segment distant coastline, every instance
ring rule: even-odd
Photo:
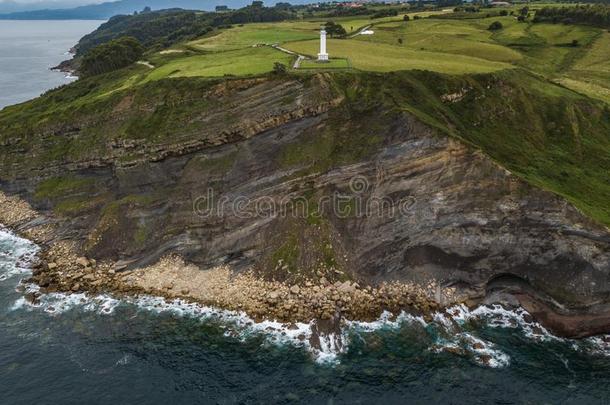
[[[201,1],[197,0],[121,0],[97,4],[93,4],[71,8],[34,10],[5,13],[0,13],[0,20],[106,20],[117,15],[128,15],[141,11],[145,8],[149,8],[152,10],[157,10],[177,8],[190,10],[213,11],[216,5],[225,5],[230,8],[235,9],[243,7],[252,3],[248,0],[229,0],[225,1],[215,0],[212,1],[208,0]],[[312,2],[308,0],[297,0],[290,3],[293,4],[306,4]],[[272,5],[276,2],[268,2],[268,5]]]

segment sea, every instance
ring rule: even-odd
[[[36,97],[45,91],[68,83],[76,79],[65,73],[49,70],[64,60],[72,58],[69,51],[78,41],[81,37],[96,29],[104,21],[82,21],[78,20],[64,21],[20,21],[0,20],[0,109],[9,105],[20,103]]]
[[[455,306],[426,319],[414,315],[384,313],[374,322],[344,321],[340,333],[320,337],[320,344],[313,344],[312,324],[256,323],[245,314],[150,296],[120,299],[111,295],[45,294],[34,304],[26,297],[38,287],[27,283],[39,247],[0,225],[0,404],[255,404],[260,403],[369,404],[610,404],[610,335],[577,340],[563,339],[552,335],[520,308],[507,309],[497,305],[474,308]],[[0,22],[0,92],[4,104],[18,103],[72,79],[47,70],[65,57],[63,53],[100,22]]]

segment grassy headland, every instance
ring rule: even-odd
[[[331,57],[344,58],[337,70],[328,76],[334,90],[344,95],[343,117],[358,116],[354,111],[384,110],[411,113],[441,132],[475,145],[508,169],[532,183],[561,195],[598,221],[610,226],[610,58],[610,36],[600,28],[587,25],[534,23],[531,16],[519,22],[516,6],[503,15],[494,10],[450,14],[442,11],[410,13],[408,22],[400,15],[373,19],[366,15],[329,17],[320,15],[281,21],[218,27],[171,44],[171,53],[156,42],[142,58],[154,68],[139,63],[110,73],[87,78],[48,93],[38,99],[0,111],[0,141],[3,145],[2,168],[9,174],[14,167],[25,167],[67,160],[92,159],[103,155],[109,142],[138,139],[152,144],[188,140],[200,131],[201,121],[191,119],[211,107],[200,94],[227,77],[266,76],[278,62],[290,67],[295,56],[270,47],[273,43],[306,56],[317,54],[317,32],[321,22],[332,19],[344,25],[349,33],[370,25],[375,34],[328,40]],[[351,143],[327,133],[296,152],[286,151],[291,160],[316,158],[327,169],[336,164],[335,158],[358,160],[371,140],[356,136]],[[299,70],[280,75],[269,74],[267,80],[299,80],[308,86],[319,65],[309,61]],[[39,134],[63,133],[78,132],[79,137],[57,136],[43,147],[37,146]],[[25,160],[12,152],[19,150],[31,151],[35,159]],[[383,116],[366,125],[383,127]],[[500,21],[503,29],[490,31],[489,25]],[[80,185],[79,181],[65,182],[60,185]],[[320,69],[331,70],[322,63]]]

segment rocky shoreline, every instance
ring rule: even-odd
[[[60,238],[55,232],[53,220],[45,217],[35,211],[23,200],[0,193],[0,222],[25,237],[41,245],[42,249],[34,266],[32,278],[24,281],[34,283],[40,287],[39,291],[28,293],[27,299],[35,304],[41,294],[57,292],[70,293],[109,293],[116,296],[152,295],[172,299],[178,298],[203,305],[232,310],[243,311],[257,321],[274,320],[283,322],[338,321],[343,318],[353,320],[376,320],[384,310],[395,314],[405,311],[422,315],[428,319],[431,313],[442,308],[441,303],[455,303],[455,288],[442,288],[433,281],[424,286],[409,283],[383,283],[377,286],[363,285],[349,281],[331,283],[324,277],[318,280],[305,280],[297,285],[261,279],[252,271],[235,272],[226,266],[203,270],[175,255],[163,257],[158,263],[144,268],[127,269],[127,263],[105,261],[101,262],[80,255],[74,242]]]
[[[71,243],[59,242],[44,250],[30,280],[40,286],[40,293],[63,292],[111,293],[115,295],[136,295],[143,294],[163,297],[169,299],[179,298],[200,304],[225,309],[243,311],[256,320],[277,320],[283,322],[308,322],[315,319],[321,320],[340,319],[374,320],[385,310],[395,313],[405,310],[427,316],[440,307],[434,297],[442,294],[444,300],[450,301],[453,289],[442,290],[434,283],[422,287],[414,284],[396,283],[385,283],[377,287],[363,286],[349,281],[330,283],[324,277],[319,285],[307,280],[301,284],[290,284],[260,279],[251,271],[236,273],[226,266],[203,270],[194,265],[185,263],[179,256],[167,256],[152,266],[125,271],[124,264],[101,262],[76,255]],[[35,301],[38,296],[32,295],[30,299]]]

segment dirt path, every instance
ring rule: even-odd
[[[297,58],[294,63],[293,65],[293,69],[297,69],[300,68],[300,65],[303,60],[308,59],[305,55],[301,55],[293,51],[283,48],[278,45],[271,45],[271,47],[279,51],[292,55],[297,56]]]
[[[355,32],[355,33],[347,37],[349,38],[353,38],[359,35],[364,31],[367,30],[373,26],[371,25],[367,25],[363,27],[362,27]]]
[[[152,69],[156,68],[150,62],[146,61],[137,61],[136,63],[147,67],[151,69]]]

